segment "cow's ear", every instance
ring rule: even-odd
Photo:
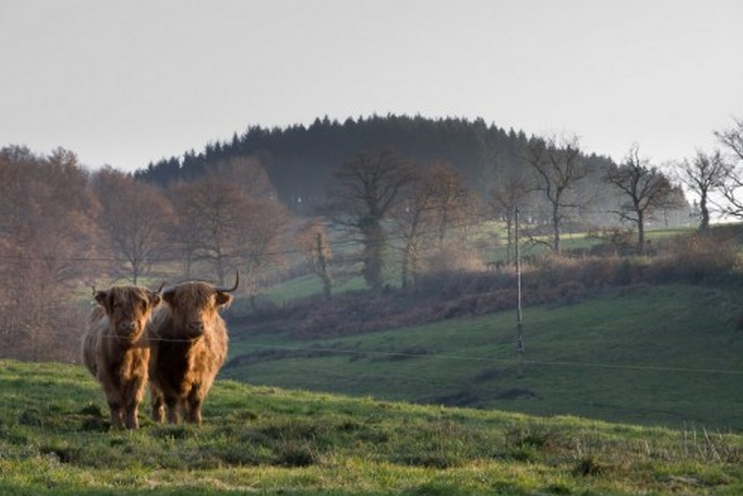
[[[152,291],[148,291],[148,295],[149,301],[151,307],[154,308],[161,302],[161,298],[160,294]]]
[[[223,307],[229,305],[232,301],[233,297],[229,294],[221,291],[217,291],[215,299],[217,307]]]
[[[175,290],[168,290],[162,293],[162,300],[164,301],[170,305],[172,305],[174,300]]]
[[[107,291],[98,291],[94,293],[94,298],[96,302],[108,310],[110,306],[109,303],[109,295]]]

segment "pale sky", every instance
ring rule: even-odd
[[[0,0],[0,146],[18,144],[45,155],[58,145],[76,152],[82,163],[94,169],[105,164],[124,170],[135,170],[163,157],[178,156],[190,149],[201,151],[208,142],[227,139],[251,125],[280,126],[310,122],[326,115],[333,119],[391,113],[440,117],[482,118],[489,124],[540,134],[578,135],[584,151],[608,155],[620,162],[633,143],[640,145],[640,154],[656,163],[693,156],[696,149],[711,150],[715,143],[712,132],[731,125],[733,116],[743,117],[743,0],[218,0],[213,2],[178,0]]]

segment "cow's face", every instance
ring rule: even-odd
[[[163,293],[163,299],[170,307],[177,327],[181,335],[189,339],[195,339],[203,335],[215,323],[219,309],[228,305],[232,300],[232,296],[215,288],[209,284],[201,282],[191,282],[182,284]]]
[[[144,330],[148,319],[152,311],[160,301],[160,294],[135,286],[127,286],[125,287],[114,287],[106,291],[98,291],[95,295],[96,301],[105,308],[112,331],[121,339],[132,340],[139,338]]]

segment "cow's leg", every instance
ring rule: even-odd
[[[123,410],[121,404],[117,401],[113,400],[109,400],[108,403],[110,411],[111,422],[113,429],[121,429],[123,425],[122,419],[123,415]]]
[[[168,422],[171,424],[178,424],[180,419],[179,412],[179,402],[177,397],[173,396],[165,396],[165,403],[167,406],[167,410]]]
[[[138,405],[136,401],[131,401],[127,406],[126,411],[125,424],[127,429],[139,429],[138,416]]]
[[[165,415],[165,409],[164,398],[162,394],[158,389],[152,387],[150,388],[151,406],[152,418],[154,422],[160,423],[163,422]]]
[[[201,411],[204,395],[201,384],[195,384],[191,390],[186,400],[187,410],[187,421],[200,425],[202,422],[202,415]]]
[[[202,416],[201,409],[202,403],[201,398],[194,395],[191,395],[188,399],[188,415],[187,420],[190,422],[195,423],[200,425],[202,422]]]

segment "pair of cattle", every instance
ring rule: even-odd
[[[166,414],[170,423],[178,423],[182,415],[188,421],[200,424],[202,420],[201,407],[214,379],[226,358],[228,337],[225,322],[217,312],[232,301],[231,293],[238,288],[240,274],[236,274],[235,286],[231,288],[218,287],[202,282],[189,282],[155,292],[141,286],[120,286],[93,292],[97,305],[91,313],[89,326],[82,343],[83,362],[102,386],[110,409],[112,425],[116,428],[138,428],[138,410],[149,380],[153,421],[162,422]]]

